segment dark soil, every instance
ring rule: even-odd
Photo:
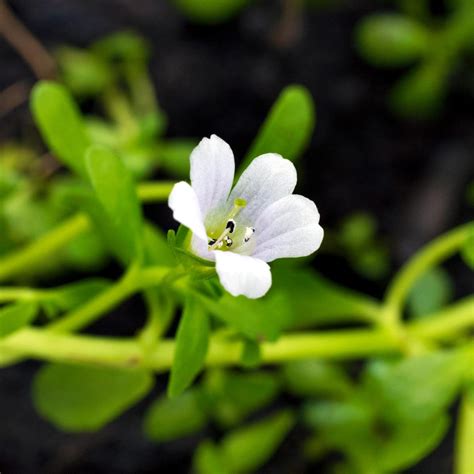
[[[334,227],[343,216],[359,210],[369,211],[377,217],[383,234],[389,237],[394,270],[415,250],[429,239],[445,230],[468,220],[469,212],[463,197],[468,181],[474,177],[474,115],[474,96],[468,93],[463,80],[462,66],[454,77],[452,90],[442,115],[429,123],[406,122],[394,118],[385,107],[386,93],[401,72],[385,72],[368,67],[353,50],[353,26],[364,14],[381,8],[381,1],[353,0],[338,8],[306,12],[295,41],[286,47],[276,46],[274,40],[280,12],[278,1],[258,1],[239,17],[221,26],[206,27],[189,24],[164,0],[39,0],[16,0],[13,4],[17,15],[46,46],[52,48],[63,43],[84,46],[110,32],[131,27],[152,41],[154,52],[151,69],[160,102],[169,117],[169,136],[207,136],[214,132],[230,143],[237,157],[243,156],[279,91],[288,83],[299,83],[308,87],[315,99],[318,111],[317,130],[301,166],[302,181],[298,190],[315,200],[321,213],[323,226]],[[39,364],[31,362],[0,370],[0,473],[5,474],[189,473],[190,459],[198,438],[157,446],[145,439],[141,433],[141,418],[151,396],[99,433],[88,435],[70,435],[59,432],[35,414],[29,394],[31,379]],[[341,258],[319,257],[314,261],[317,268],[336,281],[380,297],[386,282],[372,283],[356,275]],[[262,473],[286,474],[321,472],[317,466],[307,467],[297,453],[302,434],[296,431]],[[9,45],[0,40],[0,91],[18,80],[34,80],[31,72]],[[94,328],[99,332],[131,334],[141,317],[139,306],[130,301]],[[452,433],[434,453],[409,473],[449,474],[452,470]],[[29,119],[26,104],[0,120],[0,139],[21,136]],[[455,276],[459,295],[472,291],[470,276],[454,261],[450,268]],[[164,208],[157,207],[156,216],[164,226],[172,225]],[[163,388],[165,380],[160,379],[157,388]]]

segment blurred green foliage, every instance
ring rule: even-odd
[[[447,97],[451,78],[465,56],[471,55],[474,42],[474,4],[468,1],[446,2],[448,12],[446,17],[431,15],[429,2],[400,0],[398,4],[401,12],[371,14],[359,22],[355,32],[355,43],[360,55],[368,62],[377,67],[394,68],[412,66],[393,88],[388,99],[389,105],[399,115],[406,118],[423,119],[433,118],[439,113]]]

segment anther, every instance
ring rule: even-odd
[[[234,220],[233,219],[229,219],[227,222],[226,227],[229,231],[229,233],[233,233],[235,229],[236,224]]]
[[[233,241],[230,237],[226,236],[224,239],[224,241],[227,247],[231,247],[233,243]]]
[[[251,227],[247,227],[244,236],[244,242],[247,243],[250,239],[254,233],[255,232],[255,228]]]

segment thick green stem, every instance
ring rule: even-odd
[[[38,265],[42,265],[47,258],[60,250],[77,236],[90,229],[91,225],[87,216],[81,212],[65,220],[65,221],[35,241],[22,248],[13,252],[0,260],[0,281],[4,281],[23,272],[25,268],[30,268]],[[158,202],[166,200],[174,184],[171,182],[152,182],[139,184],[137,188],[138,195],[142,202]]]
[[[53,361],[78,362],[119,367],[145,367],[158,371],[168,370],[172,364],[175,347],[174,341],[168,340],[161,341],[152,350],[145,350],[138,339],[118,339],[66,334],[46,329],[25,328],[0,341],[0,356],[5,355],[11,357],[30,357]],[[360,329],[287,334],[274,343],[266,342],[261,344],[262,363],[272,364],[299,359],[315,358],[354,359],[394,353],[402,353],[404,347],[384,329],[361,330]],[[408,333],[412,332],[421,338],[433,340],[444,339],[447,335],[474,327],[474,321],[466,318],[466,307],[460,304],[455,308],[432,317],[422,326],[415,324],[407,325]],[[243,346],[242,341],[215,337],[211,339],[206,362],[207,366],[223,366],[239,364]],[[438,329],[441,325],[445,327],[441,334]],[[147,278],[150,284],[152,271]],[[467,353],[472,358],[473,350]],[[445,319],[449,316],[451,324]],[[76,316],[75,323],[80,319]]]
[[[460,405],[457,431],[456,438],[455,474],[471,474],[474,470],[474,384],[468,390],[467,388]]]

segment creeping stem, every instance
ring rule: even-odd
[[[26,268],[34,267],[42,264],[48,257],[64,247],[77,236],[90,229],[91,225],[87,216],[82,213],[78,213],[63,222],[35,241],[1,259],[0,260],[0,281],[4,281],[21,273]],[[163,182],[140,183],[137,188],[138,195],[141,201],[145,203],[150,202],[158,202],[166,200],[174,184],[173,182]]]
[[[425,246],[408,261],[395,276],[392,281],[387,290],[385,299],[387,307],[396,314],[400,315],[407,296],[417,279],[421,276],[428,270],[456,253],[467,241],[474,228],[474,222],[470,222],[448,232],[440,236]]]
[[[21,357],[31,357],[51,361],[98,364],[120,368],[133,367],[141,367],[160,372],[169,370],[172,364],[176,343],[172,340],[163,340],[150,351],[144,351],[138,339],[107,338],[83,335],[65,334],[46,329],[26,328],[0,341],[0,353]],[[261,345],[262,363],[273,364],[292,360],[309,358],[354,359],[379,355],[400,353],[402,349],[393,338],[382,329],[355,329],[349,330],[300,333],[295,333],[283,336],[276,342],[266,342]],[[464,304],[460,304],[445,313],[441,312],[428,318],[423,326],[412,324],[406,326],[408,332],[423,338],[441,339],[474,326],[474,318],[470,307]],[[228,340],[216,337],[211,339],[206,362],[207,366],[227,366],[239,363],[244,343],[233,338]],[[474,347],[471,343],[465,353],[471,360],[474,356]],[[438,330],[440,323],[444,328],[440,334]]]

